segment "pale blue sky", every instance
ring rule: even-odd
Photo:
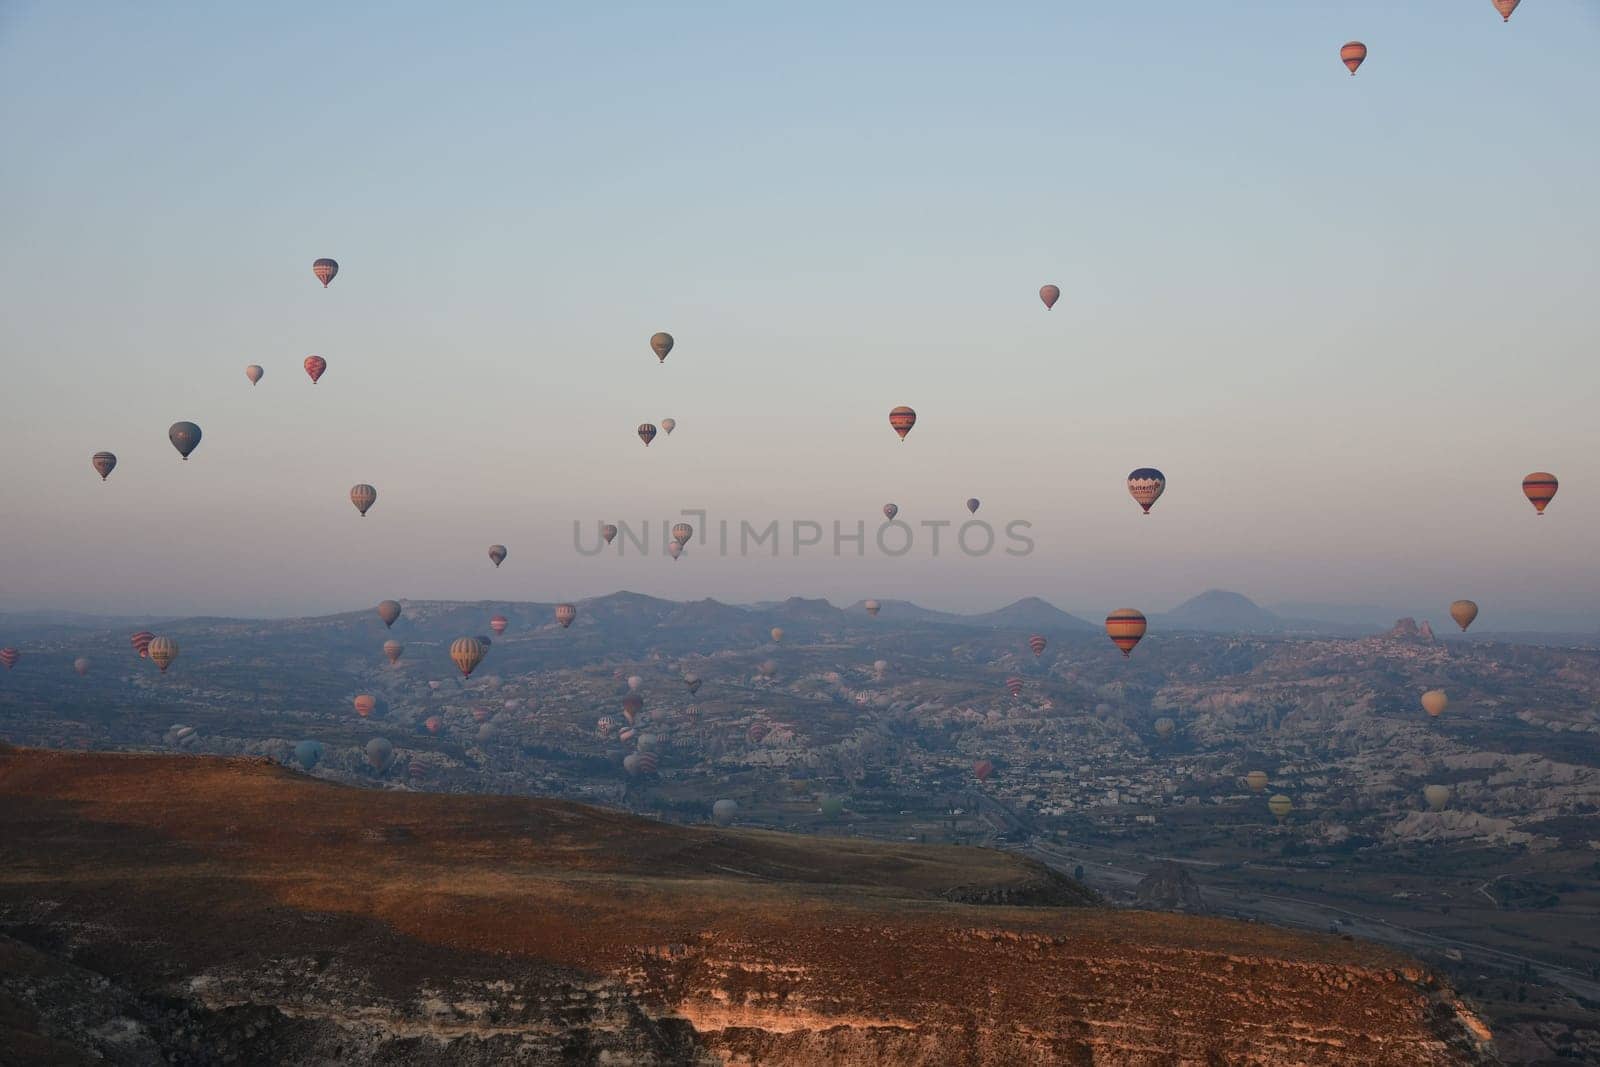
[[[910,597],[941,607],[987,607],[1030,593],[1073,607],[1166,607],[1213,585],[1260,599],[1432,604],[1467,594],[1511,617],[1541,608],[1596,621],[1600,508],[1600,300],[1600,7],[1582,0],[1528,0],[1505,26],[1486,1],[1262,3],[726,4],[351,5],[5,4],[0,7],[2,305],[0,604],[144,612],[306,613],[365,605],[386,596],[556,599],[629,588],[674,597]],[[572,519],[667,517],[700,506],[717,518],[871,520],[892,499],[909,519],[958,519],[974,494],[991,520],[1031,519],[1037,548],[1030,558],[762,559],[580,559],[571,550]],[[1170,490],[1145,520],[1121,482],[1141,464],[1165,469]],[[1548,515],[1536,520],[1518,485],[1532,469],[1555,470],[1564,484]],[[200,422],[206,441],[185,465],[164,439],[174,419]],[[894,404],[912,404],[923,420],[902,447],[885,421]],[[644,450],[633,427],[671,415],[680,429]],[[1371,50],[1358,77],[1345,75],[1337,49],[1355,37]],[[364,522],[345,497],[358,480],[381,493]],[[325,293],[308,269],[323,254],[344,268]],[[106,486],[88,468],[97,448],[122,458]],[[665,328],[679,347],[659,368],[646,339]],[[299,364],[315,351],[331,366],[313,390]],[[1034,293],[1047,280],[1065,291],[1049,314]],[[498,572],[483,555],[494,540],[512,552]]]

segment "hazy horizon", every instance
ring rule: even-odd
[[[279,617],[349,610],[383,598],[563,601],[628,589],[672,599],[899,598],[946,610],[988,610],[1033,594],[1076,614],[1130,605],[1160,613],[1209,588],[1237,590],[1259,603],[1388,604],[1440,623],[1453,598],[1477,599],[1486,632],[1537,617],[1591,630],[1600,600],[1597,318],[1600,19],[1591,6],[1547,0],[1503,24],[1487,5],[1353,3],[1330,9],[1013,4],[981,20],[952,7],[816,5],[788,12],[616,6],[482,14],[397,6],[380,18],[320,5],[256,10],[98,8],[92,21],[50,4],[9,5],[0,17],[11,238],[0,252],[7,511],[0,547],[0,610]],[[682,508],[785,529],[780,556],[725,557],[694,543],[682,559],[585,557],[572,550],[573,521],[676,521]],[[1029,521],[1030,556],[927,556],[922,520],[962,522],[970,495],[993,526]],[[790,521],[866,523],[868,554],[790,553]],[[898,502],[919,546],[898,560],[870,549],[883,502]],[[1166,471],[1167,495],[1143,518],[1122,482],[1145,464]],[[1540,519],[1519,492],[1530,470],[1555,471],[1561,492]],[[178,419],[198,421],[205,440],[184,464],[164,436]],[[921,417],[903,445],[885,415],[903,402]],[[671,416],[678,430],[642,448],[633,428]],[[1351,37],[1371,48],[1355,79],[1337,61]],[[339,259],[341,274],[325,291],[309,270],[318,255]],[[346,498],[356,481],[380,491],[365,520]],[[121,459],[105,485],[88,467],[100,448]],[[657,329],[678,339],[663,367],[647,348]],[[330,363],[316,388],[299,366],[313,352]],[[1035,294],[1048,281],[1064,291],[1051,313]],[[497,571],[484,552],[495,541],[511,551]]]

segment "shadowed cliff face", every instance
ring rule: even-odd
[[[1131,1064],[1445,1064],[1478,1062],[1484,1054],[1450,992],[1405,960],[1369,946],[1217,920],[1059,905],[1088,899],[1075,884],[1007,853],[670,826],[554,801],[347,790],[251,761],[0,750],[0,1058],[67,1062],[94,1053],[119,1063],[212,1062],[558,1063]],[[1053,902],[1033,908],[968,901]]]

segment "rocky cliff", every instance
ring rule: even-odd
[[[959,1064],[1456,1064],[1489,1062],[1488,1036],[1447,988],[1414,964],[1372,946],[1211,919],[1060,905],[1084,898],[1074,884],[1007,853],[670,826],[561,802],[338,788],[256,761],[7,750],[0,761],[0,1062],[226,1063]]]

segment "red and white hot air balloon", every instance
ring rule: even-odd
[[[314,261],[313,268],[314,275],[326,288],[339,271],[339,264],[333,259],[324,257]]]
[[[322,356],[312,355],[304,359],[303,367],[314,386],[327,369],[327,362]]]

